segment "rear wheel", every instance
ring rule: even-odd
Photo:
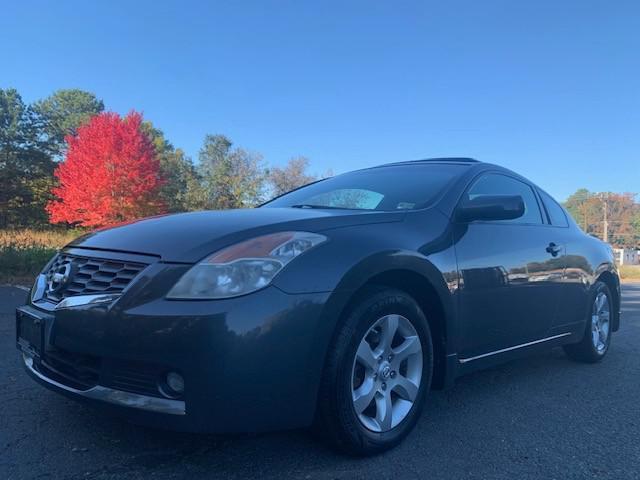
[[[329,352],[320,392],[317,425],[335,446],[349,453],[362,455],[380,452],[396,445],[408,434],[416,422],[431,382],[433,363],[432,342],[428,323],[422,311],[413,298],[401,291],[389,289],[379,289],[366,295],[347,318],[337,335]]]
[[[593,363],[601,361],[609,350],[611,340],[612,306],[613,305],[611,293],[606,284],[599,281],[594,285],[589,302],[589,315],[586,324],[584,336],[580,343],[568,345],[564,346],[564,350],[570,358],[582,362]]]

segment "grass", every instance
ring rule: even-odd
[[[622,265],[618,267],[620,276],[623,281],[640,281],[640,265]]]
[[[0,230],[0,284],[19,284],[30,285],[35,277],[46,263],[56,252],[60,248],[84,232],[77,230],[37,230],[24,229],[20,230]]]

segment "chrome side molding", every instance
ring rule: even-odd
[[[571,335],[573,333],[569,332],[549,337],[518,345],[490,352],[472,357],[468,358],[462,358],[457,361],[462,364],[483,358],[499,354],[518,349],[553,340]]]
[[[33,362],[33,358],[23,353],[23,359],[26,367],[30,374],[44,382],[55,387],[89,399],[98,400],[117,405],[160,413],[176,415],[186,415],[186,409],[184,401],[159,398],[127,392],[98,385],[87,390],[79,390],[60,383],[52,379],[45,376],[35,369]]]

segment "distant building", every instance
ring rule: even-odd
[[[634,249],[614,248],[613,250],[616,263],[619,265],[636,265],[640,264],[640,251]]]

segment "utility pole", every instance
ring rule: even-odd
[[[607,211],[608,211],[606,199],[603,203],[604,216],[603,227],[603,238],[604,242],[608,243],[608,226]]]
[[[603,241],[608,243],[608,203],[607,201],[610,195],[609,192],[602,192],[596,195],[602,201],[603,211]]]

